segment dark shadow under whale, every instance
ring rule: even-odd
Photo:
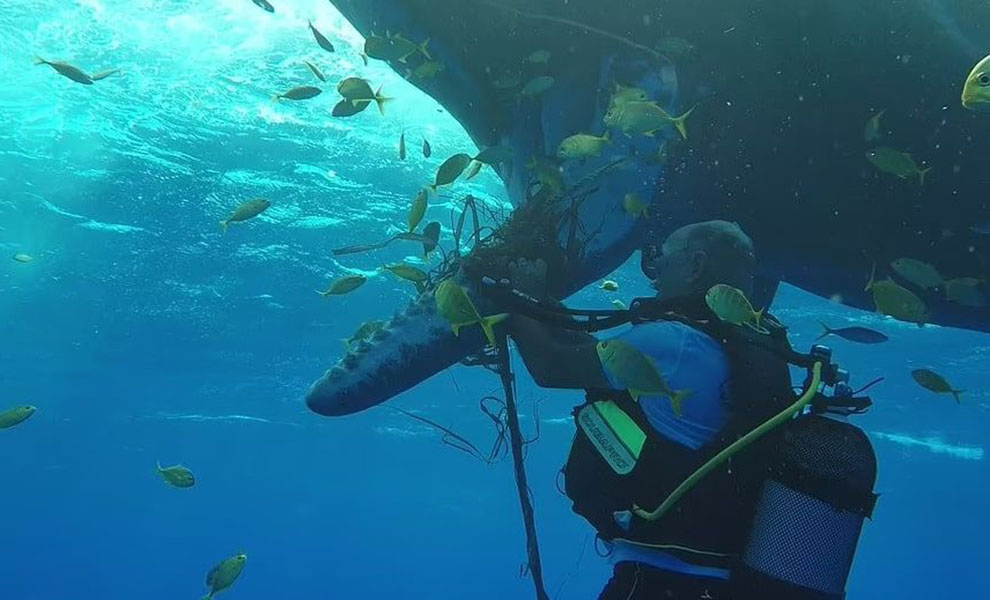
[[[363,35],[401,33],[412,40],[430,39],[429,49],[446,68],[434,78],[412,81],[443,104],[480,146],[503,144],[514,148],[513,160],[499,171],[516,206],[524,205],[533,179],[525,164],[534,156],[552,156],[560,139],[577,132],[603,133],[601,118],[614,82],[639,85],[669,109],[700,105],[688,123],[689,139],[679,144],[673,135],[667,166],[649,160],[658,142],[642,137],[616,140],[604,162],[625,152],[635,164],[611,169],[580,207],[579,228],[598,233],[581,255],[562,262],[553,289],[562,298],[617,267],[635,250],[647,228],[661,236],[686,223],[713,218],[736,220],[755,240],[767,302],[780,280],[858,308],[874,308],[864,288],[873,263],[885,277],[889,261],[906,256],[934,264],[945,277],[987,277],[990,237],[973,230],[990,221],[986,192],[990,171],[983,166],[990,137],[990,118],[964,111],[958,98],[964,76],[986,51],[973,43],[990,26],[990,6],[964,1],[907,0],[902,2],[629,0],[620,4],[590,0],[553,1],[465,0],[333,0],[335,4]],[[347,414],[378,404],[480,348],[484,341],[476,331],[454,337],[427,294],[369,343],[348,354],[309,391],[308,405],[323,415]],[[879,172],[867,161],[863,130],[868,117],[884,108],[883,138],[878,142],[910,153],[932,169],[924,184]],[[541,98],[523,98],[492,85],[494,80],[520,69],[523,79],[540,73],[523,64],[533,50],[549,50],[554,87]],[[990,331],[990,309],[949,303],[937,292],[924,293],[932,323]],[[633,190],[652,198],[650,221],[627,219],[618,206],[623,193]],[[694,49],[679,56],[658,56],[653,48],[672,37],[688,40]],[[598,165],[564,167],[574,180]],[[461,269],[457,275],[471,291],[478,275]],[[562,230],[546,249],[548,254],[567,244]],[[400,72],[412,65],[392,63]]]

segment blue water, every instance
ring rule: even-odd
[[[307,388],[338,356],[345,338],[365,319],[385,316],[409,300],[411,288],[374,271],[384,261],[417,260],[415,243],[334,259],[330,248],[378,240],[403,228],[410,199],[447,155],[476,150],[455,120],[383,64],[361,67],[359,36],[325,0],[298,0],[271,18],[245,0],[167,2],[160,0],[14,0],[0,11],[0,116],[0,254],[30,253],[34,263],[0,260],[0,407],[33,403],[39,410],[26,424],[0,432],[0,599],[27,600],[199,598],[208,568],[238,551],[250,556],[241,580],[221,598],[529,598],[533,584],[520,576],[525,540],[509,461],[488,467],[442,443],[438,432],[384,407],[337,420],[308,413],[302,399]],[[875,327],[893,337],[887,345],[867,347],[831,342],[858,384],[885,375],[872,412],[855,421],[873,436],[880,463],[880,504],[865,530],[850,584],[850,598],[979,597],[986,565],[987,449],[990,406],[984,384],[990,336],[929,326],[921,329],[841,307],[785,286],[773,307],[802,349],[820,333],[816,319]],[[591,532],[553,485],[574,430],[568,416],[579,395],[537,389],[522,369],[518,371],[524,430],[541,435],[527,457],[548,590],[555,598],[593,599],[608,576],[608,566],[595,555]],[[457,366],[391,401],[461,432],[485,451],[495,436],[477,401],[499,389],[495,377],[483,370]],[[272,104],[272,93],[313,82],[303,58],[318,62],[331,82],[359,71],[396,98],[385,119],[371,109],[346,122],[330,118],[333,90],[308,103]],[[72,61],[92,72],[114,67],[123,73],[86,87],[31,64],[34,55]],[[908,374],[916,366],[934,367],[967,392],[962,406],[917,387]],[[217,223],[242,201],[258,195],[273,200],[269,212],[221,237]],[[506,209],[496,177],[488,172],[456,190],[481,197],[494,213]],[[191,491],[167,488],[155,473],[155,461],[192,467],[199,482]],[[350,296],[327,301],[312,293],[336,277],[357,272],[372,278]],[[648,292],[633,263],[615,273],[624,300]],[[305,29],[309,17],[339,45],[333,57],[320,52]],[[453,194],[431,205],[427,219],[442,221],[447,241]],[[590,288],[572,298],[573,305],[608,307],[612,297]],[[410,158],[397,161],[398,136],[405,130]],[[431,160],[418,153],[422,135],[435,147]]]

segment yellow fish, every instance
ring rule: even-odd
[[[644,102],[648,100],[648,96],[646,92],[639,88],[631,86],[626,86],[616,83],[614,91],[610,99],[608,110],[610,111],[623,104],[630,102]]]
[[[445,160],[438,169],[434,184],[430,187],[435,191],[440,187],[454,182],[464,171],[473,160],[469,154],[460,153],[452,156]]]
[[[626,213],[632,217],[636,218],[640,217],[649,218],[648,209],[649,211],[649,205],[641,200],[641,199],[636,193],[627,193],[623,199],[623,207]]]
[[[975,307],[983,307],[987,306],[988,302],[986,294],[978,288],[986,285],[986,281],[981,279],[966,277],[949,280],[945,282],[945,292],[947,300],[964,306]]]
[[[657,132],[671,126],[675,127],[683,138],[687,140],[686,121],[697,107],[693,107],[679,117],[675,117],[666,112],[660,105],[654,102],[626,102],[608,111],[604,118],[604,122],[607,126],[619,129],[627,136],[637,134],[652,136]]]
[[[920,169],[911,155],[889,147],[879,147],[866,151],[866,159],[879,170],[886,173],[894,175],[902,179],[918,176],[920,185],[924,185],[925,175],[933,168]]]
[[[459,331],[462,327],[474,324],[480,325],[489,343],[493,345],[496,343],[493,327],[508,317],[508,314],[499,314],[486,317],[482,317],[462,286],[451,279],[446,279],[439,284],[435,292],[435,297],[439,313],[450,322],[455,335],[459,335]]]
[[[961,403],[960,395],[965,391],[955,389],[950,385],[944,377],[933,371],[926,369],[916,369],[912,371],[912,377],[918,384],[927,389],[936,393],[945,393],[952,394],[957,403]]]
[[[742,291],[726,284],[717,284],[708,290],[705,297],[706,303],[716,316],[722,320],[735,325],[748,325],[759,330],[760,323],[764,310],[755,311],[750,302]]]
[[[618,339],[598,341],[596,348],[603,369],[612,374],[620,385],[626,388],[631,397],[637,402],[642,395],[656,395],[670,397],[675,415],[682,415],[682,402],[693,393],[688,390],[672,390],[655,364],[648,356],[627,342]]]
[[[864,132],[864,141],[871,142],[881,138],[880,126],[881,127],[880,121],[885,112],[885,109],[875,114],[868,119]]]
[[[612,280],[605,280],[600,284],[600,289],[607,291],[618,291],[619,287],[618,283]]]
[[[906,258],[900,258],[893,261],[891,265],[894,271],[912,283],[924,289],[931,289],[944,286],[945,282],[944,278],[940,275],[936,268],[930,264],[916,259]]]
[[[618,310],[627,310],[628,308],[626,304],[621,300],[617,299],[613,299],[612,301],[612,305]]]
[[[924,302],[919,297],[909,290],[898,284],[889,278],[881,281],[875,281],[875,267],[865,290],[871,292],[878,312],[902,321],[916,323],[921,327],[927,320],[927,308]]]
[[[206,584],[209,589],[208,594],[201,599],[203,600],[213,600],[216,594],[231,587],[238,578],[243,570],[247,559],[247,555],[243,553],[227,559],[216,565],[208,574],[206,578]]]
[[[181,465],[176,465],[163,468],[160,463],[157,463],[157,471],[164,481],[173,487],[182,488],[192,488],[195,484],[195,478],[192,472],[187,468]]]
[[[426,188],[423,188],[418,194],[412,203],[408,217],[408,224],[410,232],[414,231],[423,218],[427,208],[427,203],[428,193]]]
[[[597,136],[579,133],[565,138],[559,145],[557,151],[557,157],[563,159],[578,159],[599,156],[605,145],[609,143],[609,135],[607,131],[603,136]]]
[[[236,222],[243,222],[259,215],[269,208],[271,204],[269,200],[262,198],[257,198],[245,202],[238,206],[232,214],[225,220],[220,221],[223,233],[227,232],[229,224]]]
[[[354,276],[347,276],[334,280],[326,291],[316,291],[325,298],[334,295],[344,295],[356,289],[362,285],[368,280],[364,275],[356,275]]]
[[[34,406],[26,405],[17,407],[4,411],[0,412],[0,429],[5,429],[13,427],[22,423],[31,417],[37,411]]]
[[[427,273],[416,267],[402,263],[398,263],[391,265],[383,265],[383,268],[399,278],[414,283],[421,294],[425,289],[425,283],[429,277]]]
[[[962,104],[966,109],[978,112],[990,112],[990,55],[979,61],[970,72],[965,81],[961,97]]]

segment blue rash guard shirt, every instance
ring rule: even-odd
[[[650,424],[665,438],[695,451],[717,436],[729,419],[728,393],[729,365],[727,358],[719,343],[705,333],[679,322],[666,321],[637,325],[616,338],[628,343],[652,359],[672,390],[691,390],[692,394],[683,401],[682,416],[675,416],[670,398],[663,396],[641,396],[638,402]],[[692,575],[728,579],[730,573],[724,569],[696,566],[667,553],[618,541],[613,543],[609,560],[613,563],[628,561],[637,562],[656,568]],[[613,389],[624,389],[609,372],[605,368],[605,374]]]

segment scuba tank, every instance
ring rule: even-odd
[[[876,457],[870,441],[863,431],[845,421],[845,415],[863,411],[842,400],[853,397],[850,388],[842,381],[836,383],[834,397],[812,404],[812,414],[787,422],[772,454],[768,477],[762,487],[748,539],[732,576],[733,599],[752,599],[839,600],[845,597],[845,588],[864,520],[871,516],[877,497],[873,492],[876,479]],[[827,361],[831,356],[827,348],[816,346],[811,354]]]

